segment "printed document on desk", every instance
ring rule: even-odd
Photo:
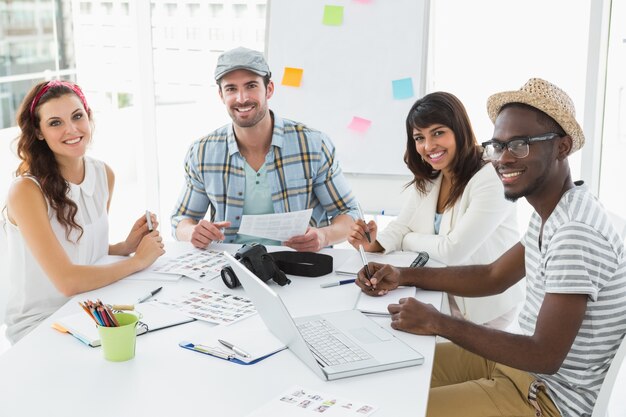
[[[169,258],[165,257],[158,260],[149,268],[149,271],[167,275],[171,274],[178,275],[183,275],[202,283],[206,283],[220,275],[222,269],[227,263],[222,253],[217,251],[211,250],[194,248],[194,249],[175,258]]]
[[[286,241],[293,237],[305,234],[307,228],[312,214],[312,209],[283,213],[278,213],[262,215],[243,215],[238,233],[246,235],[281,241]]]
[[[160,299],[152,302],[176,310],[188,316],[199,320],[217,324],[223,324],[228,325],[256,314],[256,309],[249,298],[229,293],[225,293],[211,288],[199,288],[188,293],[188,294],[167,300]]]
[[[368,403],[341,398],[334,395],[297,386],[293,386],[263,406],[246,416],[247,417],[302,416],[313,416],[322,414],[325,416],[337,417],[360,416],[360,417],[372,415],[378,408]]]
[[[194,318],[189,317],[177,311],[158,306],[154,301],[135,305],[135,309],[141,316],[136,333],[140,335],[145,333],[194,321]],[[98,330],[94,322],[84,311],[79,311],[81,312],[60,318],[52,327],[57,330],[69,333],[82,342],[92,347],[100,346],[100,340]]]

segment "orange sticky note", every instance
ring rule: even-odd
[[[300,87],[301,81],[302,81],[303,69],[297,68],[285,67],[281,85],[296,87]]]

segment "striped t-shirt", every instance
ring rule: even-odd
[[[546,383],[551,397],[564,416],[590,416],[600,388],[615,352],[626,331],[626,265],[623,242],[611,223],[603,207],[585,187],[578,186],[565,193],[544,225],[541,248],[538,241],[542,221],[537,213],[533,213],[528,230],[524,238],[527,286],[527,298],[519,318],[520,327],[525,334],[530,335],[534,333],[537,317],[546,293],[573,294],[585,294],[589,297],[584,319],[570,351],[558,371],[553,375],[541,374],[535,375]]]

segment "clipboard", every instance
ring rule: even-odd
[[[186,341],[178,342],[180,347],[196,352],[214,357],[242,365],[251,365],[261,361],[287,348],[286,346],[258,358],[255,358],[248,362],[246,362],[240,359],[233,354],[228,353],[221,349],[202,345],[196,345],[191,342]]]
[[[179,342],[180,347],[200,353],[243,365],[248,365],[256,363],[276,353],[286,349],[286,345],[271,333],[258,315],[250,317],[228,326],[217,326],[201,333],[190,334],[187,340]],[[234,351],[222,346],[219,339],[227,341],[244,350],[251,356],[247,358],[235,355]],[[187,341],[194,340],[194,342]]]

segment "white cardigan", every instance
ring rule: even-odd
[[[434,259],[448,265],[488,264],[495,260],[520,240],[515,205],[504,198],[504,190],[501,182],[491,164],[485,164],[470,180],[454,206],[443,213],[439,233],[435,235],[434,222],[441,183],[441,174],[428,188],[426,194],[419,193],[415,188],[411,186],[409,199],[402,209],[397,219],[377,235],[377,240],[387,253],[395,250],[418,251],[425,251]],[[499,317],[513,309],[525,297],[521,281],[503,293],[493,296],[477,298],[454,297],[464,317],[477,323],[485,323]]]

